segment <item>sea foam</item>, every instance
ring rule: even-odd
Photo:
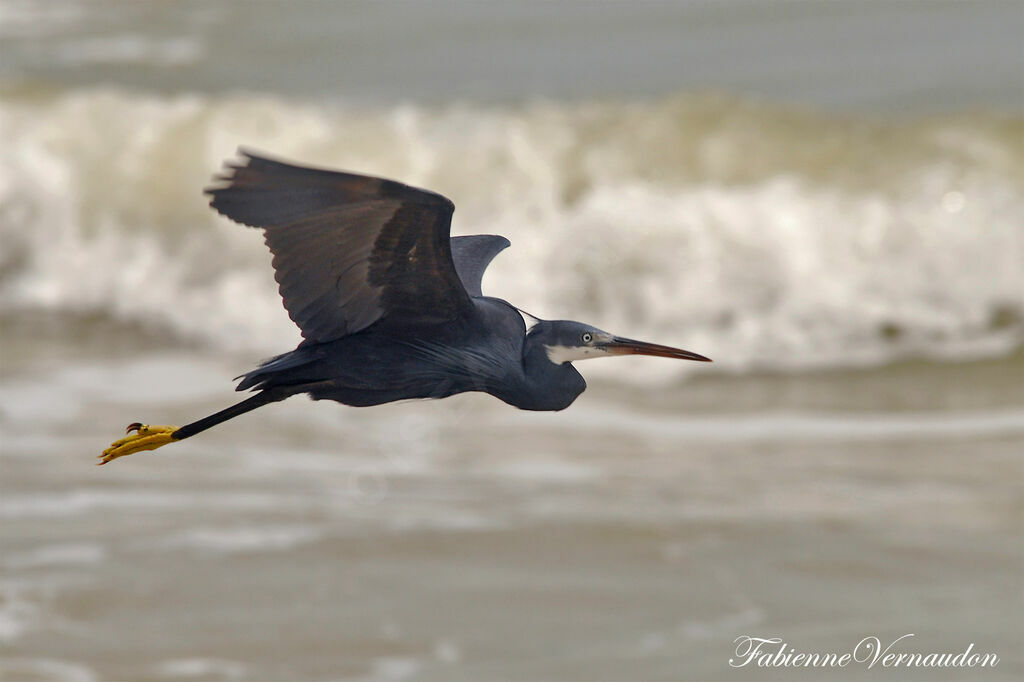
[[[612,332],[677,345],[714,357],[710,371],[878,364],[902,357],[992,356],[1011,352],[1024,337],[1024,120],[981,114],[892,122],[796,112],[738,100],[683,96],[648,101],[430,107],[292,103],[270,96],[153,96],[117,91],[84,90],[60,95],[7,94],[0,101],[0,314],[47,310],[104,314],[221,347],[260,355],[287,350],[300,338],[279,303],[260,233],[231,223],[209,211],[200,190],[240,145],[301,162],[391,177],[444,193],[455,201],[454,234],[497,233],[510,237],[514,247],[498,257],[484,282],[485,293],[500,296],[539,316],[585,320]],[[656,380],[694,369],[690,364],[633,361],[592,368],[621,379]]]

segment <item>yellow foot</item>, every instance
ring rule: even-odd
[[[105,464],[117,458],[146,450],[152,450],[177,440],[172,434],[180,427],[171,425],[157,426],[144,425],[136,422],[128,426],[126,431],[129,435],[111,444],[100,456],[99,465]]]

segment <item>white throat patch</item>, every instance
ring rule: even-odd
[[[546,352],[550,361],[555,364],[559,364],[597,357],[601,357],[606,355],[606,351],[599,348],[585,346],[573,347],[569,347],[558,345],[545,345]]]

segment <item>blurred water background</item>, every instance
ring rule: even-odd
[[[899,671],[900,679],[1020,679],[1024,558],[1024,11],[1017,2],[709,1],[615,3],[0,2],[0,680],[718,680],[738,675],[728,664],[737,635],[782,636],[803,651],[848,651],[867,634],[892,639],[914,631],[918,650],[961,651],[970,641],[1004,659],[982,678],[963,671]],[[300,338],[281,307],[261,237],[212,214],[200,190],[239,145],[304,162],[382,175],[442,192],[456,202],[454,233],[504,233],[514,244],[489,270],[484,289],[542,317],[580,319],[617,333],[685,347],[715,358],[709,368],[637,358],[580,365],[592,387],[564,414],[523,414],[483,395],[362,410],[292,398],[170,448],[95,469],[94,456],[129,422],[185,423],[236,400],[229,379]],[[878,670],[758,670],[758,679],[860,679]]]

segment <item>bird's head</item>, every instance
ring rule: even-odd
[[[536,323],[529,331],[530,344],[543,348],[549,361],[557,365],[584,359],[622,355],[646,355],[706,362],[712,362],[709,358],[689,351],[617,336],[583,323],[564,320],[543,320]]]

